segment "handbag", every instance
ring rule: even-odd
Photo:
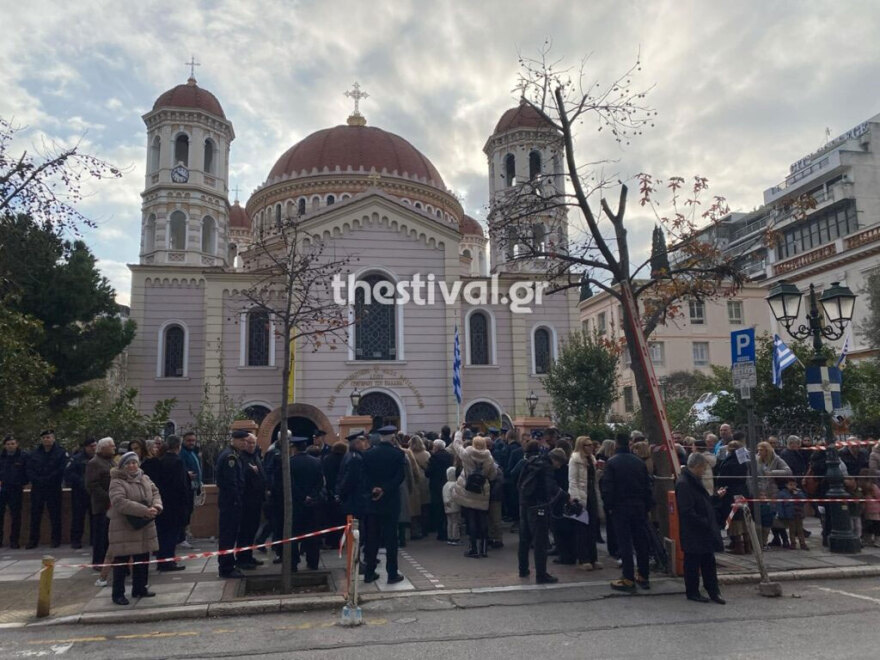
[[[154,522],[154,519],[146,518],[130,514],[124,514],[128,522],[134,530],[140,530],[147,526],[149,523]],[[143,501],[142,505],[149,507],[150,505]]]

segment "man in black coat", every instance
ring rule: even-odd
[[[320,461],[306,452],[308,441],[307,437],[292,437],[290,440],[292,455],[289,459],[290,463],[292,507],[293,522],[292,527],[293,536],[297,536],[318,530],[321,525],[317,515],[324,496],[324,479]],[[312,537],[292,543],[292,570],[296,571],[299,563],[301,554],[305,554],[307,567],[312,570],[317,570],[319,563],[320,540],[316,537]],[[276,472],[280,480],[281,469]]]
[[[220,550],[231,549],[235,547],[240,525],[243,506],[244,476],[241,453],[246,447],[247,431],[237,430],[232,433],[231,446],[223,450],[218,457],[215,468],[215,479],[218,489],[218,544]],[[235,559],[233,553],[218,556],[219,577],[224,578],[240,578],[244,575],[235,566]]]
[[[789,435],[786,442],[787,447],[779,453],[780,458],[788,465],[794,476],[799,477],[798,484],[801,482],[800,478],[806,474],[808,466],[801,449],[801,441],[799,437],[795,435]]]
[[[739,441],[731,441],[728,446],[728,452],[725,458],[720,463],[716,484],[720,487],[724,487],[724,494],[721,498],[718,520],[726,520],[737,496],[748,497],[748,489],[749,461],[741,462],[736,453],[741,447]],[[744,518],[742,511],[737,511],[731,521],[728,531],[728,535],[731,541],[730,548],[734,554],[745,554],[747,547],[750,547],[749,538],[746,532]]]
[[[649,577],[649,547],[647,515],[654,503],[650,478],[645,462],[630,452],[627,434],[619,434],[616,440],[616,454],[608,460],[600,486],[604,502],[611,514],[618,543],[618,550],[622,563],[622,578],[611,583],[612,589],[633,594],[637,584],[644,589],[650,588]],[[635,552],[639,575],[635,575],[633,561],[633,549]]]
[[[555,478],[555,470],[547,454],[541,452],[540,442],[532,439],[526,446],[525,457],[517,472],[518,476],[516,484],[520,509],[520,518],[518,554],[519,577],[529,577],[529,549],[534,546],[534,560],[537,583],[556,583],[559,579],[547,573],[547,563],[551,509],[552,504],[564,496]]]
[[[242,498],[242,514],[237,541],[237,547],[246,547],[254,544],[260,524],[263,506],[265,499],[267,483],[263,465],[257,450],[257,438],[252,434],[247,434],[245,449],[241,452],[241,456],[244,479],[244,488]],[[236,564],[240,569],[251,570],[264,563],[254,557],[252,550],[246,550],[236,553]]]
[[[519,441],[516,430],[509,430],[506,437],[507,446],[506,453],[506,463],[500,466],[504,475],[504,507],[503,516],[506,520],[515,522],[519,520],[520,508],[518,500],[517,482],[514,470],[524,457],[523,448]]]
[[[4,438],[2,450],[0,450],[0,547],[3,543],[5,509],[9,508],[11,516],[11,532],[9,540],[9,548],[18,550],[20,538],[23,487],[27,482],[26,466],[28,455],[19,448],[17,440],[10,435]]]
[[[701,453],[694,453],[689,457],[688,462],[675,486],[676,500],[680,526],[680,546],[684,554],[684,576],[687,600],[706,603],[710,600],[723,605],[725,601],[721,596],[717,575],[716,563],[714,553],[724,550],[713,502],[702,483],[702,476],[710,468],[708,460]],[[702,595],[699,590],[700,573],[709,598]],[[718,494],[724,495],[723,488]]]
[[[96,438],[88,438],[82,442],[80,450],[72,454],[64,472],[64,484],[71,489],[71,504],[72,516],[70,530],[70,542],[73,549],[81,549],[85,526],[85,521],[90,513],[90,498],[85,486],[85,473],[86,465],[95,455],[97,442]],[[94,530],[90,522],[90,536],[94,538]]]
[[[370,492],[365,480],[363,462],[364,452],[369,448],[369,442],[364,432],[355,432],[345,437],[349,444],[349,451],[343,456],[336,482],[335,495],[345,514],[355,516],[362,527],[370,505]],[[365,538],[362,532],[361,539]]]
[[[156,525],[159,547],[156,558],[165,559],[174,557],[176,546],[185,527],[188,513],[188,502],[191,497],[191,490],[189,478],[185,465],[179,455],[181,447],[181,439],[175,435],[170,435],[165,440],[165,450],[162,456],[150,461],[145,461],[142,468],[146,474],[158,488],[163,504],[163,509],[156,519]],[[185,570],[186,567],[175,562],[162,562],[157,564],[158,572],[171,572]]]
[[[439,439],[434,441],[432,452],[425,471],[429,482],[429,490],[431,499],[430,512],[432,523],[437,530],[437,541],[447,541],[447,525],[442,495],[442,491],[446,481],[446,470],[453,465],[453,456],[446,448],[444,441]]]
[[[40,438],[40,446],[29,453],[26,465],[27,478],[31,485],[30,539],[26,549],[33,549],[39,545],[43,508],[48,508],[50,518],[52,547],[57,548],[61,543],[61,516],[63,475],[68,459],[68,453],[56,442],[54,430],[42,431]]]
[[[365,582],[369,583],[378,579],[376,568],[378,564],[377,558],[380,542],[384,543],[387,555],[386,569],[388,584],[398,583],[404,579],[398,571],[398,524],[401,506],[400,487],[405,477],[405,457],[402,451],[393,444],[393,437],[397,430],[394,426],[386,426],[377,430],[380,440],[373,448],[363,454],[364,479],[371,497],[365,521]]]

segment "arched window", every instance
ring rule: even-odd
[[[247,343],[246,366],[269,366],[270,344],[270,325],[268,312],[261,310],[253,310],[246,315],[247,329],[246,333]]]
[[[300,216],[305,215],[306,211],[306,198],[300,198],[297,203],[298,209],[298,215]]]
[[[475,425],[480,427],[484,433],[489,426],[501,427],[501,414],[497,407],[489,402],[482,401],[471,404],[467,409],[465,415],[465,421],[470,425]]]
[[[159,136],[155,136],[152,141],[151,147],[150,164],[150,171],[155,172],[159,170],[161,166],[161,141]]]
[[[151,214],[146,223],[144,233],[144,253],[155,251],[156,216]]]
[[[258,425],[262,424],[263,421],[267,415],[271,412],[269,408],[261,404],[253,404],[245,407],[243,411],[246,418],[252,420]]]
[[[355,298],[355,360],[396,360],[396,342],[395,303],[385,304],[375,299],[377,293],[384,298],[393,298],[395,291],[393,283],[381,274],[370,274],[359,280],[367,285],[369,292],[365,294],[363,286],[356,287]]]
[[[335,199],[334,195],[328,195],[326,199],[326,203],[329,207],[329,205],[333,205],[335,203]]]
[[[533,232],[533,247],[535,252],[543,252],[546,248],[546,228],[542,223],[538,223],[532,226]]]
[[[490,336],[489,332],[490,324],[489,319],[486,313],[481,311],[476,311],[470,314],[468,331],[469,333],[469,355],[470,359],[469,364],[474,365],[486,365],[490,364]]]
[[[209,138],[205,140],[204,147],[204,171],[207,173],[214,173],[214,161],[215,151],[214,142]]]
[[[184,377],[185,345],[185,333],[183,328],[179,325],[170,325],[164,330],[163,343],[164,367],[162,372],[163,376],[167,378]]]
[[[505,177],[507,187],[515,185],[516,181],[516,169],[515,156],[512,154],[507,154],[504,159]]]
[[[178,210],[171,213],[169,224],[168,243],[170,250],[182,250],[186,249],[186,241],[187,225],[186,216],[183,212]]]
[[[462,256],[466,258],[471,259],[472,257],[472,255],[469,249],[464,249],[462,253]]]
[[[537,151],[531,151],[529,155],[529,177],[531,181],[541,174],[542,166],[541,154]]]
[[[291,219],[296,216],[294,210],[295,206],[292,200],[288,200],[285,206],[286,219]]]
[[[551,350],[551,332],[546,328],[541,327],[536,329],[534,333],[533,345],[534,349],[534,365],[536,374],[547,374],[549,371],[552,357]]]
[[[422,204],[419,202],[415,202],[414,207],[418,209],[420,209],[422,208]]]
[[[400,427],[401,415],[400,409],[396,401],[389,395],[382,392],[369,392],[361,396],[356,413],[358,415],[366,415],[371,417],[377,421],[381,420],[382,425],[392,424],[396,426]]]
[[[320,207],[320,197],[314,195],[311,201],[311,207],[314,211]]]
[[[175,140],[175,164],[179,162],[188,167],[189,145],[189,137],[185,134],[179,134]]]
[[[202,221],[201,249],[203,253],[214,254],[216,249],[216,224],[214,220],[211,216],[205,216]]]

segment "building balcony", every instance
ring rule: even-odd
[[[857,248],[870,243],[880,241],[880,225],[874,225],[874,226],[864,229],[844,238],[845,249],[849,250]]]
[[[834,256],[837,252],[837,248],[835,243],[828,244],[777,263],[773,267],[773,275],[777,276],[798,270],[808,265],[828,258]]]
[[[788,176],[783,182],[764,191],[764,203],[769,204],[773,203],[784,197],[789,197],[798,193],[798,189],[803,188],[821,178],[827,176],[834,170],[841,167],[840,151],[836,150],[819,157],[808,166],[801,169]]]

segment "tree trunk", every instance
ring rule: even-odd
[[[281,418],[278,442],[282,473],[283,505],[283,516],[282,535],[285,540],[292,537],[292,501],[290,463],[290,442],[287,430],[290,364],[290,326],[285,323],[284,334],[284,360],[282,372],[283,383],[282,388]],[[292,546],[290,542],[282,544],[282,593],[290,593],[292,589]]]

